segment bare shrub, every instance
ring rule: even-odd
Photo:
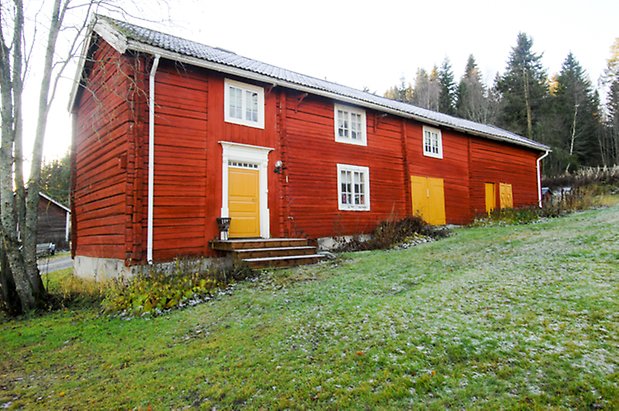
[[[364,240],[358,235],[347,241],[341,240],[335,250],[339,252],[348,251],[356,251],[380,249],[387,249],[406,241],[409,238],[420,235],[435,239],[447,237],[450,233],[449,229],[445,227],[439,227],[433,226],[427,223],[421,218],[417,216],[411,216],[398,220],[389,220],[379,223],[370,235],[368,240]]]
[[[579,187],[596,185],[601,186],[616,192],[619,188],[619,164],[612,167],[596,167],[582,168],[573,173],[565,173],[557,176],[549,177],[545,177],[542,184],[554,190],[560,189],[563,187],[571,187],[575,188]]]

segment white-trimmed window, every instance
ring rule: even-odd
[[[334,109],[335,141],[343,143],[353,144],[367,146],[366,135],[366,114],[364,110],[345,105],[335,104]]]
[[[423,152],[425,156],[427,156],[441,159],[443,158],[442,137],[440,130],[432,127],[423,126]]]
[[[224,118],[226,122],[238,124],[258,128],[264,128],[264,88],[257,86],[243,83],[228,79],[224,81],[224,112]]]
[[[337,164],[338,182],[338,209],[343,210],[366,211],[370,210],[370,197],[369,168],[367,167],[341,164]]]

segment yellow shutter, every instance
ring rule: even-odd
[[[488,214],[492,212],[496,207],[496,185],[493,183],[485,183],[485,197],[486,211]]]
[[[413,210],[413,215],[418,215],[427,222],[434,225],[441,225],[446,223],[444,192],[444,184],[443,179],[439,178],[422,177],[418,176],[411,176],[411,190]]]
[[[512,184],[500,183],[500,208],[513,208],[513,207]]]
[[[228,199],[229,215],[231,218],[229,233],[230,238],[249,237],[260,237],[260,231],[259,183],[259,171],[255,169],[228,167]]]

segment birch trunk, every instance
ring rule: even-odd
[[[48,36],[39,97],[38,117],[35,138],[32,155],[32,160],[25,206],[25,218],[23,234],[23,250],[24,262],[27,275],[32,285],[32,290],[37,299],[40,300],[45,297],[45,290],[38,269],[36,257],[36,244],[41,165],[46,125],[51,102],[49,100],[54,53],[62,19],[68,3],[61,9],[62,0],[54,0],[53,9]]]
[[[15,286],[15,292],[19,299],[19,304],[8,300],[7,305],[19,305],[24,312],[35,308],[36,302],[31,283],[27,274],[20,248],[22,248],[18,237],[17,222],[19,211],[15,208],[14,185],[15,150],[16,138],[20,140],[21,126],[21,114],[20,107],[16,111],[16,103],[21,105],[22,81],[22,39],[24,30],[23,7],[21,0],[14,0],[15,14],[11,44],[7,43],[4,31],[0,29],[0,52],[2,58],[0,62],[0,89],[2,104],[2,122],[0,152],[0,217],[1,237],[3,253],[8,263],[8,270],[3,270],[3,288]],[[13,290],[8,289],[1,294],[10,296]]]

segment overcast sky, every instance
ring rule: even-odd
[[[138,14],[163,23],[134,22],[214,46],[225,48],[238,54],[309,75],[381,94],[403,76],[412,81],[418,68],[430,69],[449,57],[457,81],[461,77],[469,53],[474,55],[487,83],[491,83],[497,72],[503,73],[511,48],[515,46],[517,34],[523,31],[533,38],[534,52],[543,53],[543,63],[549,74],[557,73],[570,50],[590,76],[592,83],[596,85],[610,55],[610,47],[619,34],[619,0],[519,0],[507,2],[494,0],[405,1],[390,0],[368,1],[218,0],[168,0],[168,7],[146,7]],[[48,160],[64,155],[70,144],[70,120],[66,111],[69,86],[67,80],[66,91],[60,91],[50,120],[44,155]]]

